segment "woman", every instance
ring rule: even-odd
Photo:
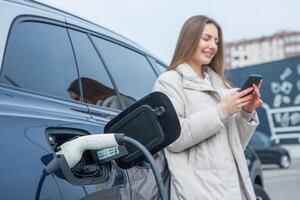
[[[258,120],[255,109],[262,105],[259,92],[259,87],[254,86],[240,92],[235,92],[230,86],[224,77],[223,56],[223,45],[221,28],[215,21],[205,16],[194,16],[187,20],[182,28],[169,70],[161,75],[154,86],[154,90],[163,92],[170,98],[177,112],[182,128],[180,137],[165,150],[165,154],[171,175],[171,199],[206,200],[224,199],[237,200],[243,199],[254,200],[255,197],[243,151],[258,124]]]

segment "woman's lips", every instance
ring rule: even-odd
[[[211,59],[213,57],[213,53],[209,52],[203,52],[203,53],[207,58]]]

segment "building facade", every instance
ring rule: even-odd
[[[236,68],[268,62],[275,61],[296,56],[300,55],[300,32],[293,31],[283,31],[274,34],[270,36],[266,36],[259,38],[247,40],[243,40],[235,42],[225,43],[225,65],[227,69]]]

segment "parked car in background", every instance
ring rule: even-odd
[[[261,163],[258,156],[251,146],[249,145],[248,145],[244,152],[246,159],[249,171],[249,173],[254,189],[256,197],[259,200],[270,200],[269,196],[268,195],[264,189],[264,185],[262,169]]]
[[[282,147],[273,143],[270,139],[265,133],[258,131],[256,131],[253,135],[252,140],[251,138],[250,143],[253,148],[257,153],[263,165],[264,164],[276,164],[281,168],[289,168],[291,161],[290,155],[288,151]]]

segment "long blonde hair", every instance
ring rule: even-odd
[[[226,79],[224,73],[224,59],[223,38],[222,31],[220,26],[217,22],[210,18],[206,16],[202,15],[198,15],[190,18],[185,22],[181,30],[177,43],[173,57],[170,65],[168,69],[172,70],[176,69],[178,65],[182,64],[182,63],[190,61],[193,55],[196,50],[203,32],[203,30],[206,24],[213,24],[217,27],[219,40],[218,45],[218,49],[214,57],[209,65],[221,78],[223,82],[226,87],[230,87],[230,83]]]

